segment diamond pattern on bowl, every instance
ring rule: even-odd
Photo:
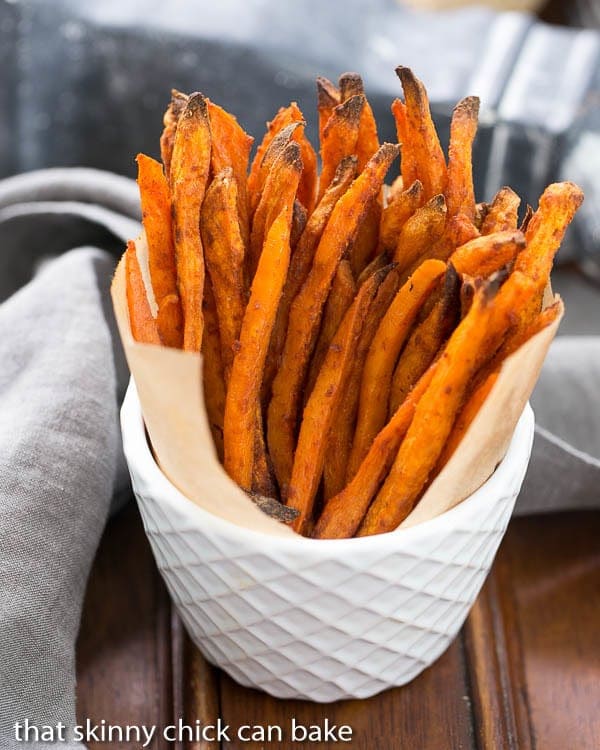
[[[389,687],[407,683],[442,654],[461,627],[491,565],[509,519],[527,464],[533,431],[533,416],[529,408],[523,413],[507,456],[494,475],[479,491],[451,511],[423,525],[375,538],[328,542],[300,539],[271,539],[216,519],[187,501],[141,453],[148,450],[135,394],[130,388],[122,413],[124,444],[137,500],[156,561],[188,632],[205,656],[241,683],[284,698],[298,697],[321,701],[367,697]]]

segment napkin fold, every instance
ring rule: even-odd
[[[110,307],[108,288],[117,254],[121,254],[124,240],[139,232],[137,188],[133,181],[91,169],[58,169],[26,174],[0,182],[0,499],[0,748],[37,747],[15,740],[14,724],[28,719],[34,725],[76,724],[74,647],[87,577],[106,517],[130,492],[120,446],[117,415],[127,377]],[[531,465],[517,508],[522,512],[598,506],[600,479],[600,420],[599,413],[600,337],[563,337],[554,342],[533,399],[538,425]],[[55,745],[61,748],[82,748],[75,742]],[[51,743],[40,743],[39,748],[52,748]],[[578,301],[566,299],[567,308]]]

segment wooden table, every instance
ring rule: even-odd
[[[438,662],[405,687],[387,691],[369,700],[320,705],[297,701],[281,701],[237,685],[224,674],[208,666],[186,637],[157,572],[133,502],[108,525],[92,572],[78,647],[78,711],[80,718],[111,723],[167,726],[183,716],[188,724],[198,719],[212,724],[219,716],[235,729],[242,724],[275,724],[287,727],[293,715],[305,725],[322,723],[325,717],[337,724],[349,724],[353,729],[353,742],[335,745],[371,750],[468,750],[478,748],[506,750],[599,750],[600,740],[600,511],[513,519],[490,576],[462,632]],[[320,748],[334,745],[312,744],[231,742],[221,745],[228,748]],[[219,743],[171,744],[163,740],[153,743],[153,749],[173,747],[195,750],[219,747]],[[110,748],[132,748],[140,745],[112,743]]]

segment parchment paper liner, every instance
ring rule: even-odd
[[[226,474],[216,455],[207,419],[201,387],[202,355],[135,342],[131,335],[126,297],[124,259],[116,269],[111,291],[115,313],[126,357],[135,382],[155,458],[165,475],[185,496],[208,512],[241,526],[277,536],[296,536],[292,529],[264,514]],[[532,392],[549,346],[557,330],[562,314],[562,302],[561,312],[555,322],[534,336],[505,361],[495,384],[457,450],[400,528],[411,526],[438,516],[470,495],[485,482],[505,455],[517,422]],[[139,257],[144,259],[148,253],[143,233],[136,241]],[[560,300],[548,288],[544,305]]]

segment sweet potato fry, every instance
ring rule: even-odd
[[[479,233],[472,221],[460,213],[459,215],[452,217],[448,216],[444,230],[441,237],[428,249],[424,253],[419,260],[418,259],[408,271],[413,272],[419,263],[428,258],[432,258],[440,260],[447,261],[456,249],[479,236]]]
[[[481,227],[480,231],[482,235],[486,235],[501,231],[516,231],[518,224],[518,211],[520,203],[520,198],[510,187],[502,187],[496,194],[489,208]]]
[[[533,215],[533,211],[532,206],[527,203],[525,213],[520,226],[519,225],[519,230],[524,233],[526,232],[531,219]]]
[[[229,380],[236,345],[239,337],[247,300],[246,285],[244,274],[245,250],[236,208],[238,204],[238,184],[232,168],[226,167],[214,177],[206,193],[201,212],[201,232],[207,268],[214,294],[219,325],[221,344],[221,351],[226,384]]]
[[[409,161],[416,165],[415,174],[407,175],[406,185],[410,185],[417,178],[423,183],[425,201],[436,195],[445,193],[447,182],[447,171],[445,159],[430,112],[428,97],[422,82],[417,79],[409,68],[400,66],[395,70],[401,81],[405,97],[405,126],[407,141],[406,146],[403,145],[403,152],[409,151]]]
[[[436,195],[414,213],[404,224],[399,234],[393,257],[394,262],[399,264],[400,269],[404,271],[419,264],[420,260],[442,236],[445,228],[447,211],[444,196]]]
[[[375,118],[369,102],[366,98],[362,78],[356,73],[344,73],[339,80],[341,100],[346,101],[357,94],[365,97],[365,102],[361,113],[356,151],[359,173],[380,146]]]
[[[261,197],[265,183],[275,163],[284,149],[292,140],[297,130],[302,127],[302,123],[298,121],[292,121],[280,129],[272,135],[268,132],[252,162],[252,168],[247,182],[248,190],[249,212],[251,221]],[[268,144],[261,156],[260,163],[255,167],[260,151],[268,136]]]
[[[351,267],[348,260],[342,260],[338,266],[324,310],[319,334],[311,362],[305,390],[305,400],[307,400],[313,388],[331,343],[346,312],[352,303],[357,292]]]
[[[417,151],[414,142],[414,137],[411,142],[411,134],[408,128],[406,106],[400,99],[395,99],[392,104],[391,109],[395,121],[396,127],[397,138],[401,148],[401,176],[403,185],[410,185],[419,180],[418,164],[416,158]]]
[[[349,258],[354,276],[357,278],[362,272],[376,256],[379,239],[379,228],[381,217],[381,207],[379,199],[375,198],[370,201],[364,218],[358,230],[356,238],[351,244],[349,248]]]
[[[290,240],[290,244],[293,252],[296,247],[306,227],[308,219],[308,214],[307,210],[299,200],[295,199],[293,204],[292,221]]]
[[[300,147],[295,141],[291,141],[283,149],[274,163],[265,182],[260,200],[253,216],[247,264],[249,279],[253,278],[264,243],[266,237],[273,221],[279,214],[284,205],[293,205],[298,187],[302,171],[301,151]]]
[[[525,236],[517,230],[500,231],[478,237],[457,248],[450,257],[450,261],[454,266],[459,274],[466,274],[470,276],[485,278],[506,265],[513,262],[517,255],[525,246]]]
[[[460,413],[445,445],[436,468],[438,474],[454,453],[480,409],[490,393],[497,379],[503,361],[528,340],[552,323],[560,313],[562,309],[562,303],[557,302],[544,310],[525,328],[513,335],[509,336],[495,356],[475,377],[472,391]]]
[[[471,221],[475,220],[476,203],[474,193],[472,170],[472,148],[477,129],[479,106],[479,99],[475,97],[466,97],[458,103],[454,110],[451,123],[448,165],[447,173],[448,177],[446,196],[446,200],[449,216],[463,215]]]
[[[210,279],[206,279],[203,301],[204,326],[202,340],[202,367],[204,400],[210,429],[219,459],[223,461],[223,426],[225,403],[225,383],[223,363],[221,353],[221,344],[216,304]]]
[[[335,107],[341,103],[340,92],[334,84],[326,78],[322,77],[317,77],[316,81],[317,89],[317,102],[319,125],[319,142],[322,150],[324,129],[332,114]]]
[[[387,418],[389,396],[393,371],[400,351],[408,335],[423,302],[430,293],[436,282],[445,271],[445,263],[433,260],[424,262],[398,292],[390,305],[375,334],[367,355],[362,377],[356,428],[348,468],[348,476],[353,476],[367,452],[374,438],[384,425]]]
[[[236,118],[209,100],[207,100],[212,141],[211,150],[211,170],[213,177],[220,173],[224,168],[231,167],[237,186],[237,210],[242,237],[246,246],[249,240],[249,215],[247,185],[247,176],[249,157],[254,139],[247,134],[239,124]]]
[[[126,280],[126,292],[131,332],[134,339],[138,342],[159,345],[161,342],[148,300],[147,293],[137,255],[135,243],[129,240],[125,256]]]
[[[337,168],[340,162],[345,158],[356,154],[362,109],[365,105],[365,96],[353,96],[335,108],[324,129],[321,147],[321,158],[322,166],[319,184],[319,198],[321,198],[334,177]]]
[[[373,274],[391,264],[389,255],[385,251],[375,256],[371,262],[367,265],[359,275],[356,281],[357,289]],[[393,266],[397,269],[397,263]]]
[[[183,324],[181,304],[178,294],[175,293],[164,296],[158,305],[156,324],[161,342],[164,346],[175,348],[180,348],[183,340]]]
[[[313,532],[313,538],[350,538],[356,533],[372,499],[389,470],[398,452],[400,445],[413,418],[416,406],[429,385],[437,365],[436,361],[421,378],[402,405],[376,437],[354,476],[347,486],[338,494],[327,502]]]
[[[144,154],[138,154],[136,161],[138,165],[138,182],[140,193],[142,217],[148,248],[148,263],[151,282],[158,308],[156,324],[162,341],[165,345],[180,348],[182,344],[182,312],[177,290],[177,282],[175,253],[172,236],[171,207],[169,189],[161,164]],[[169,303],[163,304],[164,298],[169,296]]]
[[[200,351],[203,325],[202,302],[205,274],[203,252],[200,236],[199,225],[200,210],[208,177],[210,162],[211,138],[206,100],[201,94],[197,93],[190,96],[180,116],[177,127],[171,161],[170,188],[172,202],[173,224],[179,293],[182,304],[184,323],[183,349],[190,351]]]
[[[397,153],[397,145],[383,144],[345,194],[339,199],[324,230],[316,251],[312,267],[303,286],[293,302],[290,310],[289,321],[280,367],[273,381],[271,401],[268,408],[267,431],[269,449],[278,482],[284,498],[291,473],[297,419],[302,389],[307,373],[308,365],[318,334],[323,308],[334,276],[344,251],[353,239],[364,216],[365,206],[381,189],[385,175]]]
[[[388,203],[382,211],[379,232],[379,252],[393,253],[396,248],[401,230],[407,221],[423,204],[422,198],[423,192],[422,184],[417,180],[406,190],[398,193],[392,198],[388,198]]]
[[[515,271],[520,271],[527,275],[536,285],[537,291],[527,306],[520,307],[519,314],[521,326],[531,320],[540,309],[544,290],[548,282],[555,254],[559,248],[567,228],[583,200],[583,193],[579,187],[570,182],[550,184],[541,196],[538,209],[533,215],[525,232],[526,246],[519,254],[515,262]]]
[[[369,509],[358,531],[358,536],[393,531],[411,511],[437,462],[447,438],[450,433],[470,379],[480,363],[480,353],[485,345],[488,324],[494,314],[495,283],[488,283],[479,288],[469,312],[452,335],[438,362],[430,384],[419,401],[412,421],[386,480]]]
[[[345,485],[347,480],[348,464],[354,432],[362,375],[365,361],[370,344],[383,316],[387,310],[399,287],[399,274],[396,267],[392,264],[376,271],[372,278],[381,278],[377,293],[365,317],[365,321],[355,349],[342,400],[335,412],[328,437],[323,475],[323,492],[325,501],[339,492]],[[367,282],[372,283],[368,278]]]
[[[314,150],[304,131],[304,117],[296,102],[292,102],[287,108],[281,108],[276,116],[268,125],[267,132],[257,150],[248,179],[249,191],[251,195],[250,208],[253,213],[260,198],[260,194],[265,181],[263,162],[265,156],[271,144],[278,134],[292,123],[298,126],[293,132],[293,139],[300,145],[303,170],[298,190],[298,198],[311,214],[316,203],[318,178],[317,171],[317,158]]]
[[[411,511],[431,476],[466,394],[470,379],[494,354],[505,337],[515,330],[516,311],[535,291],[535,284],[523,273],[514,271],[509,275],[504,270],[479,283],[470,310],[452,334],[439,359],[436,374],[416,410],[415,416],[386,481],[369,510],[358,535],[365,535],[395,529]]]
[[[283,208],[269,230],[252,285],[251,293],[242,324],[237,354],[234,359],[226,399],[224,425],[224,465],[229,475],[244,489],[250,490],[252,486],[256,444],[257,416],[260,405],[260,387],[262,373],[279,300],[287,272],[290,253],[289,244],[292,204]]]
[[[328,351],[311,395],[304,410],[286,501],[287,505],[299,511],[299,515],[293,525],[294,529],[300,533],[305,533],[311,520],[314,500],[322,473],[327,439],[332,419],[341,398],[367,312],[377,290],[378,280],[376,275],[363,285],[345,316]]]
[[[170,167],[178,120],[186,104],[188,99],[187,95],[173,88],[171,94],[171,100],[164,114],[163,120],[164,128],[160,140],[161,159],[164,166],[166,176],[169,177],[170,173]]]
[[[480,202],[475,205],[475,217],[473,223],[476,228],[480,233],[484,222],[489,212],[490,208],[490,204],[485,202]]]
[[[459,320],[460,314],[460,279],[452,264],[448,264],[442,287],[432,308],[415,327],[402,351],[394,371],[391,384],[389,413],[393,414],[404,401],[415,384],[433,361]]]
[[[270,396],[272,382],[279,365],[285,341],[291,305],[306,279],[310,269],[315,251],[325,227],[338,200],[345,193],[355,176],[356,170],[356,158],[350,157],[340,163],[333,181],[310,217],[291,258],[288,274],[282,294],[265,368],[262,390],[262,402],[267,403]]]

